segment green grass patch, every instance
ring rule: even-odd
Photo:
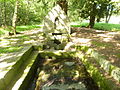
[[[71,23],[71,27],[87,27],[88,25],[88,23],[83,23],[85,22],[81,23],[77,22],[75,23]]]
[[[120,31],[120,24],[116,24],[102,23],[97,23],[94,25],[94,29],[100,30],[111,31]],[[82,23],[77,23],[79,22],[73,24],[72,22],[71,27],[86,27],[90,24],[89,23],[85,23],[84,22]]]
[[[36,29],[37,28],[41,28],[41,26],[37,25],[29,25],[25,26],[17,26],[16,29],[18,32],[29,30]]]
[[[21,48],[22,50],[22,45],[21,47],[19,46],[13,46],[15,47],[12,46],[10,47],[0,47],[0,53],[7,53],[16,52],[20,50]]]
[[[40,25],[28,25],[24,26],[17,26],[16,29],[17,32],[25,31],[34,29],[38,28],[42,28],[41,27]],[[7,32],[12,32],[13,28],[10,26],[6,27],[8,28],[4,28],[0,27],[0,35],[2,35],[6,33]]]
[[[1,27],[0,28],[0,35],[2,35],[6,33],[7,32],[9,31]]]
[[[92,45],[93,44],[99,47],[101,46],[102,47],[108,47],[112,46],[112,44],[107,42],[104,42],[92,41]]]
[[[30,38],[30,36],[28,35],[20,35],[22,36],[12,37],[14,39],[19,39],[22,40],[20,39],[29,40]]]
[[[96,23],[94,27],[94,29],[104,30],[111,31],[120,31],[120,24],[114,24],[102,23]]]

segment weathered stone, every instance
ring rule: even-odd
[[[69,20],[67,16],[64,11],[63,11],[59,5],[56,5],[48,14],[45,18],[44,21],[44,25],[43,30],[46,34],[51,33],[62,33],[69,34],[70,33],[69,24]]]
[[[65,38],[66,39],[65,43],[66,42],[70,39],[70,33],[69,20],[67,16],[64,11],[63,11],[59,5],[55,5],[57,6],[53,7],[53,9],[49,12],[47,16],[45,17],[44,22],[43,30],[45,39],[44,38],[44,43],[48,45],[48,43],[51,49],[54,45],[53,45],[54,43],[49,44],[51,43],[49,42],[56,39],[60,41],[61,44]]]

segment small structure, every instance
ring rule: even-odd
[[[50,43],[50,47],[54,47],[52,46],[51,45],[56,42],[57,45],[63,42],[63,40],[64,42],[66,38],[67,42],[70,38],[70,31],[69,20],[67,16],[60,6],[59,5],[55,5],[57,6],[53,7],[53,9],[49,12],[47,16],[45,17],[44,22],[43,30],[45,39],[45,44],[46,42],[48,46]]]

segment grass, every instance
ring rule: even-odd
[[[27,25],[25,26],[18,26],[16,27],[16,31],[19,32],[23,31],[30,30],[38,28],[42,28],[41,27],[40,25]],[[0,35],[2,35],[6,33],[7,32],[12,32],[12,28],[13,27],[9,26],[8,27],[4,29],[5,28],[0,27]]]
[[[102,23],[97,23],[94,25],[94,29],[100,30],[111,31],[120,31],[120,24],[116,24]],[[73,27],[87,27],[88,25],[88,23],[77,23],[75,24],[75,23],[70,25]]]
[[[102,23],[96,23],[94,27],[96,29],[100,29],[110,31],[120,31],[120,24],[114,24]]]
[[[12,47],[14,46],[12,46],[10,47],[0,47],[0,53],[9,53],[17,51],[18,51],[23,47],[17,46]]]
[[[3,53],[7,53],[18,52],[20,50],[22,49],[20,48],[24,48],[17,45],[15,46],[13,45],[12,47],[12,45],[9,47],[0,47],[0,57]],[[16,42],[20,44],[23,44],[24,41],[29,41],[30,40],[30,36],[24,35],[20,36],[15,37],[17,36],[13,37],[7,37],[8,41],[12,43],[12,42]],[[19,32],[29,30],[36,29],[37,28],[41,28],[41,26],[37,25],[28,25],[26,26],[17,26],[16,28],[18,33]],[[11,30],[9,29],[13,28],[9,26],[9,28],[8,26],[5,30],[2,28],[0,28],[0,35],[3,35],[7,32]],[[12,41],[9,39],[18,39],[18,41]],[[0,40],[1,44],[2,42],[1,41],[3,40]]]
[[[39,28],[41,28],[41,26],[37,25],[28,25],[26,26],[17,26],[16,29],[18,32],[29,30]]]
[[[108,47],[112,46],[112,44],[107,42],[94,41],[92,41],[92,45],[93,44],[99,47]]]

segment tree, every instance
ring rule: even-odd
[[[112,4],[108,4],[106,10],[105,17],[106,15],[105,19],[106,18],[105,22],[108,23],[113,12],[114,6]]]
[[[17,8],[17,22],[16,23],[15,19],[13,21],[13,16],[14,18],[16,17],[15,12],[15,4],[16,0],[0,0],[0,26],[5,26],[3,25],[10,26],[14,26],[15,29],[14,23],[15,21],[17,26],[18,25],[25,25],[32,24],[41,23],[46,15],[51,9],[53,7],[53,3],[57,1],[58,0],[18,0],[19,2],[19,8]]]
[[[82,21],[82,19],[80,15],[81,10],[83,9],[86,2],[86,0],[69,0],[68,3],[68,15],[71,21]]]
[[[60,5],[60,6],[66,14],[67,16],[68,6],[68,2],[65,0],[64,0],[57,1],[57,4]]]
[[[88,27],[93,28],[95,23],[96,18],[98,23],[99,22],[101,18],[107,17],[106,18],[106,22],[108,22],[111,16],[112,15],[115,8],[115,7],[114,3],[110,0],[86,0],[86,1],[83,8],[80,10],[80,17],[85,18],[85,19],[89,18],[89,23]]]
[[[14,9],[13,5],[14,1],[12,0],[7,1],[9,0],[1,0],[0,3],[0,26],[7,26],[12,25],[11,21],[12,22],[13,11]]]
[[[89,22],[89,26],[87,27],[92,28],[93,28],[95,23],[96,13],[97,13],[97,9],[96,6],[97,8],[97,3],[95,2],[92,3],[94,4],[91,4],[90,17]]]
[[[119,14],[120,10],[120,1],[118,0],[113,0],[109,3],[108,3],[106,12],[105,17],[106,15],[106,20],[105,20],[107,24],[109,22],[110,18],[113,14],[117,14],[115,15]]]
[[[15,36],[16,34],[16,23],[17,19],[18,7],[18,0],[16,0],[15,5],[14,11],[12,24],[13,28],[13,32]]]
[[[4,0],[4,26],[6,26],[6,0]]]

